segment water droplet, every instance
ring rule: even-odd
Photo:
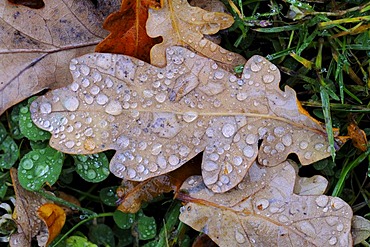
[[[243,155],[249,158],[252,158],[254,156],[255,152],[253,148],[253,146],[247,145],[243,150]]]
[[[146,98],[150,98],[153,97],[154,94],[152,90],[145,89],[143,92],[143,96]]]
[[[74,147],[75,146],[75,142],[71,140],[66,142],[65,143],[64,145],[68,148],[70,149]]]
[[[283,152],[285,149],[285,147],[283,143],[278,143],[275,145],[275,149],[279,152]]]
[[[260,199],[256,201],[255,205],[258,210],[264,210],[270,206],[268,205],[270,205],[268,200],[266,199]]]
[[[337,230],[337,231],[341,232],[344,228],[344,225],[342,224],[338,224],[336,228]]]
[[[306,152],[304,155],[305,160],[306,159],[310,159],[312,156],[312,152]]]
[[[90,73],[90,68],[86,65],[81,65],[80,68],[81,75],[82,73],[85,77],[86,76]]]
[[[84,131],[84,135],[87,136],[91,136],[93,133],[93,129],[89,127],[90,128],[88,128]]]
[[[302,143],[301,141],[299,145],[301,149],[306,149],[308,146],[308,142],[306,141],[302,141]]]
[[[187,157],[188,156],[190,152],[190,148],[186,147],[188,146],[182,145],[179,149],[179,155],[183,157]]]
[[[35,168],[34,173],[34,174],[36,177],[40,177],[46,174],[49,170],[49,165],[45,164],[40,164]]]
[[[86,103],[86,104],[91,105],[94,101],[94,96],[93,98],[90,94],[86,94],[84,97],[84,99]]]
[[[155,96],[155,98],[159,103],[163,103],[166,99],[166,94],[162,92],[160,93]]]
[[[24,169],[28,170],[34,167],[32,166],[34,165],[32,160],[30,159],[26,159],[28,158],[22,160],[22,164],[21,164]]]
[[[198,113],[196,112],[185,112],[183,115],[183,120],[188,123],[192,122],[198,118]]]
[[[252,134],[248,134],[245,141],[246,141],[247,144],[252,144],[256,143],[258,139],[256,135]]]
[[[235,233],[235,238],[237,242],[237,243],[241,244],[245,243],[246,239],[243,234],[236,230]]]
[[[93,151],[95,149],[96,145],[94,141],[92,140],[94,139],[88,138],[87,138],[84,143],[84,146],[85,150],[89,151]]]
[[[154,143],[156,144],[153,144],[151,153],[153,154],[151,155],[158,155],[162,150],[162,144],[158,143]]]
[[[103,105],[107,103],[109,99],[105,94],[100,94],[96,97],[96,101],[99,105]]]
[[[229,81],[232,82],[232,83],[237,81],[237,77],[235,75],[231,75],[229,78]]]
[[[97,86],[95,85],[91,87],[90,92],[91,94],[96,95],[100,92],[100,88]]]
[[[274,81],[275,78],[274,75],[270,74],[265,74],[267,75],[263,75],[262,80],[267,84],[268,84]]]
[[[283,136],[282,139],[282,143],[286,146],[288,147],[289,146],[292,144],[292,136],[289,134],[287,134]]]
[[[128,137],[123,135],[119,136],[121,137],[118,137],[116,142],[119,148],[122,149],[128,147],[128,146],[130,142]]]
[[[204,48],[206,46],[207,42],[207,40],[205,39],[201,39],[198,43],[200,48]]]
[[[208,160],[207,160],[203,162],[202,165],[202,169],[204,169],[206,171],[213,171],[217,169],[218,169],[218,164],[212,161]]]
[[[81,85],[86,88],[87,87],[90,85],[90,81],[86,78],[84,78],[83,80],[82,78]]]
[[[214,77],[217,79],[222,79],[224,76],[224,72],[220,71],[216,71],[214,74]]]
[[[254,62],[252,62],[250,66],[251,71],[256,72],[260,71],[261,69],[261,65],[257,64]]]
[[[50,103],[46,102],[42,102],[44,103],[41,103],[40,108],[40,112],[43,114],[47,114],[51,113],[51,111],[52,107]]]
[[[335,245],[337,242],[337,238],[334,236],[330,238],[328,242],[329,242],[330,245]]]
[[[179,164],[180,160],[176,155],[171,155],[168,159],[169,164],[173,166],[175,166]]]
[[[120,115],[123,111],[123,109],[119,101],[115,100],[114,100],[112,101],[111,101],[107,104],[105,108],[105,112],[111,115],[115,115],[113,116]]]
[[[63,102],[63,105],[66,110],[71,111],[76,111],[78,109],[79,105],[79,101],[76,97],[72,96],[67,97]]]
[[[226,124],[222,127],[222,134],[226,137],[228,138],[234,135],[236,131],[236,126],[233,124],[228,123]]]
[[[284,127],[279,126],[275,128],[274,129],[274,134],[277,136],[282,137],[284,135],[285,131]]]
[[[315,199],[315,201],[318,206],[323,208],[324,207],[328,204],[329,200],[329,198],[327,196],[323,195],[320,196]]]
[[[127,170],[128,177],[131,179],[135,178],[136,176],[136,171],[134,169],[130,168]]]
[[[246,92],[239,92],[236,96],[237,100],[242,101],[247,99],[248,97],[248,93]]]
[[[114,84],[112,80],[108,77],[105,79],[105,84],[107,88],[111,88],[113,85]]]
[[[242,157],[238,156],[235,156],[233,159],[233,164],[236,166],[240,166],[241,165],[243,161]]]
[[[277,69],[276,65],[272,64],[271,63],[269,67],[271,71],[276,71]]]
[[[320,143],[316,143],[318,144],[315,144],[314,148],[318,151],[320,151],[324,146],[324,144]]]
[[[97,175],[95,171],[91,169],[89,169],[86,174],[87,178],[91,179],[95,179]]]
[[[38,160],[40,156],[38,154],[34,154],[32,157],[33,160],[37,161]]]
[[[333,196],[331,203],[331,207],[332,205],[333,210],[338,210],[344,207],[345,205],[345,204],[341,199],[334,197]]]

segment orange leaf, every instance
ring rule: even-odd
[[[157,8],[161,7],[159,1],[155,0],[138,0],[134,1],[128,0],[122,0],[122,4],[120,10],[111,14],[105,21],[103,25],[103,28],[111,32],[109,36],[105,38],[102,42],[97,45],[96,50],[98,52],[105,52],[123,54],[133,56],[142,60],[149,62],[149,54],[152,46],[159,42],[159,38],[155,39],[151,38],[147,35],[145,27],[148,16],[148,7]]]
[[[49,234],[46,246],[56,238],[59,234],[61,230],[64,225],[66,219],[66,215],[63,209],[57,205],[51,203],[47,203],[43,205],[37,210],[38,215],[44,222],[47,226],[48,228]]]
[[[358,127],[358,125],[353,121],[347,126],[348,134],[352,140],[352,142],[355,147],[363,152],[365,152],[367,149],[367,144],[368,144],[366,135],[364,131]]]

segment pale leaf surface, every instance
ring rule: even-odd
[[[0,1],[0,115],[9,107],[36,93],[48,88],[57,88],[65,85],[72,79],[68,69],[69,61],[74,57],[94,51],[94,47],[106,36],[107,32],[101,28],[104,19],[110,11],[116,10],[119,5],[119,0],[108,1],[110,5],[100,0],[98,9],[90,1],[80,0],[63,1],[57,0],[49,0],[43,9],[33,9],[23,6],[15,6],[5,1]]]
[[[180,220],[195,229],[208,235],[220,246],[316,246],[352,246],[351,230],[352,208],[339,198],[322,195],[310,196],[303,196],[292,193],[297,174],[293,166],[294,162],[288,160],[275,167],[265,167],[254,163],[245,178],[237,187],[223,194],[215,194],[205,186],[200,176],[190,177],[182,186],[178,198],[188,203],[181,209]]]
[[[222,64],[236,66],[245,63],[245,59],[240,55],[226,50],[220,46],[205,38],[204,35],[216,34],[219,30],[228,28],[233,24],[234,20],[232,16],[228,14],[219,12],[210,12],[197,7],[193,7],[185,0],[164,0],[162,8],[156,10],[152,9],[149,10],[149,16],[146,25],[146,29],[148,36],[153,38],[161,36],[163,38],[163,42],[152,47],[150,54],[151,64],[163,68],[166,64],[166,48],[176,45],[187,47],[206,57],[212,58]]]
[[[352,232],[353,240],[354,244],[359,244],[363,241],[364,241],[370,237],[370,221],[367,219],[363,217],[356,215],[354,215],[352,219]]]
[[[39,127],[52,133],[50,145],[65,153],[83,154],[94,153],[109,149],[118,150],[110,163],[110,171],[117,176],[130,180],[140,181],[169,172],[179,167],[203,150],[202,173],[205,182],[213,191],[222,192],[231,189],[241,181],[257,156],[260,163],[266,166],[273,166],[285,160],[290,153],[296,153],[302,164],[306,165],[329,156],[326,133],[321,124],[309,116],[298,104],[294,90],[287,86],[283,92],[279,88],[280,74],[276,66],[259,56],[254,56],[245,65],[241,79],[218,67],[215,61],[199,56],[183,47],[172,47],[167,50],[167,67],[158,68],[128,56],[96,53],[89,54],[72,60],[70,67],[74,80],[69,86],[52,91],[34,101],[31,106],[32,119]]]

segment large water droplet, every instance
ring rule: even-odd
[[[46,174],[49,170],[49,165],[45,164],[40,164],[35,168],[34,173],[34,174],[36,177],[40,177]]]
[[[91,169],[89,169],[86,174],[87,176],[87,178],[91,179],[95,179],[97,175],[96,171],[95,171]]]
[[[308,142],[306,141],[302,141],[302,143],[301,141],[299,145],[301,149],[306,149],[308,146]]]
[[[198,113],[196,112],[185,112],[183,115],[183,117],[184,121],[189,123],[192,122],[198,118]]]
[[[265,74],[267,75],[263,75],[262,80],[267,84],[268,84],[274,81],[275,78],[274,75],[270,74]]]
[[[97,94],[96,101],[99,105],[103,105],[107,103],[109,99],[105,94],[99,94],[98,96]]]
[[[118,137],[116,142],[119,148],[125,148],[129,145],[130,141],[128,137],[123,135],[119,136],[121,137]]]
[[[242,157],[238,156],[235,156],[233,159],[233,164],[236,166],[240,166],[241,165],[243,161]]]
[[[47,102],[43,102],[42,104],[41,102],[40,109],[40,113],[44,114],[48,114],[51,113],[52,106],[51,105],[51,104]]]
[[[134,169],[130,168],[127,170],[127,173],[130,179],[132,179],[136,177],[136,171]]]
[[[123,111],[123,109],[119,101],[114,100],[112,101],[111,101],[107,104],[105,108],[105,112],[111,115],[115,115],[113,116],[120,115]]]
[[[329,198],[327,196],[323,195],[320,196],[315,199],[316,204],[320,207],[324,207],[328,204],[329,200]]]
[[[249,158],[252,158],[254,156],[255,152],[253,148],[253,146],[247,145],[243,150],[244,157],[245,156]]]
[[[289,146],[292,144],[292,136],[289,134],[287,134],[283,136],[282,139],[282,143],[286,146],[288,147]]]
[[[243,234],[236,230],[235,233],[235,238],[237,242],[237,243],[242,244],[246,241],[246,239]]]
[[[226,124],[222,127],[222,133],[224,136],[228,138],[234,135],[236,131],[236,126],[232,124],[228,123]]]
[[[247,144],[253,144],[257,142],[257,140],[258,140],[256,135],[252,134],[248,134],[245,141],[246,141]]]
[[[256,208],[260,210],[264,210],[269,207],[270,204],[268,200],[266,199],[261,199],[257,200],[255,204]]]
[[[76,97],[72,96],[67,97],[63,102],[63,105],[66,110],[71,111],[76,111],[78,109],[79,105],[79,101]]]
[[[171,155],[168,160],[169,164],[173,166],[175,166],[179,164],[180,160],[176,155]]]
[[[153,143],[152,149],[151,151],[152,155],[157,155],[161,152],[162,146],[162,144],[156,143],[154,145]]]
[[[213,171],[217,169],[219,168],[217,167],[219,167],[217,163],[209,160],[207,160],[202,163],[202,168],[206,171]]]
[[[71,140],[66,142],[65,143],[64,145],[68,148],[70,149],[74,147],[75,146],[75,142]]]
[[[334,236],[330,238],[328,242],[329,242],[330,245],[335,245],[337,242],[337,238]]]
[[[27,158],[22,160],[22,164],[21,164],[23,168],[27,170],[32,169],[34,164],[32,160]]]

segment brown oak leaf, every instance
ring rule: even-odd
[[[273,166],[285,160],[290,153],[296,153],[302,164],[306,165],[329,156],[327,135],[323,126],[304,111],[297,100],[294,90],[286,86],[283,91],[279,89],[280,73],[276,66],[260,56],[255,56],[249,59],[240,78],[220,68],[213,60],[199,56],[193,52],[182,47],[172,47],[167,50],[167,66],[163,68],[155,67],[135,58],[123,55],[92,53],[72,60],[70,66],[74,81],[67,87],[51,91],[33,102],[30,109],[33,120],[37,126],[53,133],[49,144],[64,153],[87,154],[112,149],[117,151],[110,163],[110,170],[115,175],[129,180],[140,181],[172,171],[179,167],[199,153],[203,151],[202,174],[206,185],[216,192],[224,192],[236,186],[244,177],[248,169],[257,158],[262,165]]]
[[[294,162],[288,160],[274,167],[265,167],[254,163],[244,179],[237,187],[223,194],[215,194],[206,187],[200,176],[190,177],[182,186],[177,197],[187,203],[181,208],[180,220],[193,228],[206,234],[221,247],[226,246],[339,246],[347,247],[352,245],[351,227],[352,213],[351,207],[340,198],[321,195],[299,195],[292,193],[297,174],[294,168]]]
[[[103,41],[98,44],[95,50],[97,52],[105,52],[129,55],[147,62],[150,62],[150,50],[153,45],[160,42],[159,38],[155,39],[149,37],[146,32],[145,26],[148,16],[148,8],[160,8],[160,2],[156,0],[137,0],[133,1],[129,0],[122,0],[122,2],[120,10],[112,14],[104,21],[103,28],[111,32]]]
[[[229,27],[233,24],[234,20],[232,16],[228,14],[219,12],[210,12],[197,7],[193,7],[185,0],[164,0],[162,8],[156,10],[152,9],[149,10],[149,17],[146,25],[146,29],[148,36],[153,38],[162,36],[163,40],[162,43],[153,46],[150,53],[151,64],[163,68],[166,64],[166,48],[176,45],[183,46],[193,50],[202,55],[211,58],[219,63],[234,66],[240,65],[245,63],[245,59],[240,55],[226,50],[204,37],[204,35],[214,34],[221,30]]]
[[[0,1],[0,115],[9,107],[47,88],[57,88],[65,85],[71,78],[68,68],[69,61],[74,57],[94,51],[95,46],[106,36],[106,31],[101,28],[104,18],[119,5],[118,0],[104,1],[98,1],[98,7],[94,6],[92,2],[83,0],[73,0],[69,1],[49,0],[43,9],[33,9],[23,6],[15,6],[5,1]]]

